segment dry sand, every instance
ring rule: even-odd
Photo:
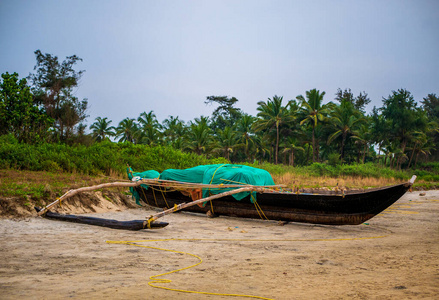
[[[199,258],[186,254],[122,244],[110,244],[105,241],[137,241],[136,245],[175,250],[199,256],[202,260],[201,265],[158,278],[173,280],[169,283],[153,283],[152,285],[175,289],[225,294],[240,294],[276,299],[439,299],[439,191],[427,191],[424,197],[418,192],[408,193],[388,210],[360,226],[326,226],[292,223],[279,227],[277,222],[223,217],[210,219],[202,215],[179,213],[164,217],[171,225],[162,229],[133,232],[34,218],[18,221],[0,218],[0,299],[104,299],[228,299],[233,297],[201,294],[191,294],[150,287],[151,276],[190,266],[199,262]],[[143,209],[130,209],[125,211],[93,214],[95,216],[123,220],[142,219],[156,212]]]

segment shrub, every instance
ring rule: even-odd
[[[119,174],[125,174],[126,166],[128,164],[138,171],[153,169],[160,172],[169,168],[187,168],[202,164],[229,163],[226,159],[222,158],[208,159],[204,156],[200,156],[193,153],[185,153],[167,146],[161,146],[151,147],[144,145],[135,145],[131,143],[114,143],[107,141],[96,143],[90,146],[78,145],[69,146],[64,144],[48,143],[37,145],[30,145],[22,143],[18,143],[12,136],[0,136],[0,168],[12,168],[20,170],[45,171],[58,172],[62,171],[67,172],[77,172],[83,174],[93,175],[102,174],[108,175],[116,173]]]

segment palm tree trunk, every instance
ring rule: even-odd
[[[419,151],[416,155],[414,166],[415,169],[416,167],[419,155]]]
[[[404,140],[402,146],[402,154],[399,158],[398,156],[397,165],[397,169],[400,170],[401,170],[402,160],[403,155],[404,155],[407,142],[407,141]]]
[[[344,158],[344,149],[346,137],[346,132],[343,132],[342,138],[341,149],[341,163],[343,166]]]
[[[379,149],[378,155],[376,159],[378,160],[378,163],[380,163],[380,158],[381,156],[380,152],[381,154],[382,143],[384,142],[380,142],[378,146],[378,151]],[[385,163],[384,164],[385,166]]]
[[[312,151],[313,161],[314,162],[316,161],[315,154],[315,126],[313,126],[312,137],[312,149],[313,147]]]
[[[365,144],[363,154],[362,160],[362,164],[366,163],[365,162],[365,158],[368,151],[368,146],[369,145]]]
[[[276,142],[275,157],[275,164],[278,164],[278,157],[279,141],[279,127],[277,123],[276,122],[276,127],[277,133],[276,138]]]
[[[309,162],[309,158],[310,146],[308,141],[307,146],[307,150],[306,161],[307,165]]]
[[[417,143],[415,143],[411,156],[409,161],[407,169],[408,168],[410,168],[411,163],[416,149]]]

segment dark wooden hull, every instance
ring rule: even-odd
[[[92,225],[110,228],[115,229],[132,230],[136,231],[137,230],[145,229],[144,224],[144,220],[118,221],[119,220],[105,219],[92,217],[72,215],[61,214],[48,211],[42,216],[49,219],[64,221]],[[157,221],[150,224],[152,229],[157,228],[161,228],[166,226],[170,223],[164,222],[159,222]],[[35,207],[37,213],[41,208]]]
[[[356,225],[361,224],[383,211],[397,201],[410,188],[411,184],[407,183],[399,185],[353,193],[341,194],[281,193],[282,192],[257,194],[257,202],[266,218],[273,220],[334,225]],[[230,196],[218,199],[206,204],[205,207],[194,206],[184,209],[184,211],[207,213],[213,205],[213,214],[247,218],[261,219],[261,215],[251,201],[249,196],[239,201]],[[167,192],[161,192],[150,188],[146,189],[140,186],[135,188],[143,201],[149,205],[164,208],[192,201],[190,197],[184,195],[177,191]]]

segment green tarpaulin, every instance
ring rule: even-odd
[[[132,168],[128,167],[130,168],[127,168],[127,174],[130,181],[134,178],[138,178],[138,180],[143,179],[154,179],[159,178],[160,174],[160,173],[154,170],[150,170],[142,172],[133,172]],[[140,201],[140,198],[136,190],[132,187],[129,187],[130,191],[133,197],[136,201],[136,204],[141,205],[139,199]],[[149,189],[147,185],[142,184],[141,186],[145,188],[145,189]]]
[[[215,165],[202,165],[187,169],[167,169],[160,174],[154,170],[138,173],[128,174],[130,179],[135,176],[138,176],[142,178],[157,178],[165,180],[169,180],[183,182],[209,184],[247,184],[261,186],[273,185],[275,184],[270,174],[264,170],[244,165],[226,164],[217,164]],[[232,188],[227,189],[211,188],[205,188],[203,191],[203,198],[213,194],[218,194],[234,189]],[[239,201],[250,194],[249,192],[242,192],[244,193],[234,194],[233,197]],[[252,193],[252,203],[256,198],[256,193]]]

